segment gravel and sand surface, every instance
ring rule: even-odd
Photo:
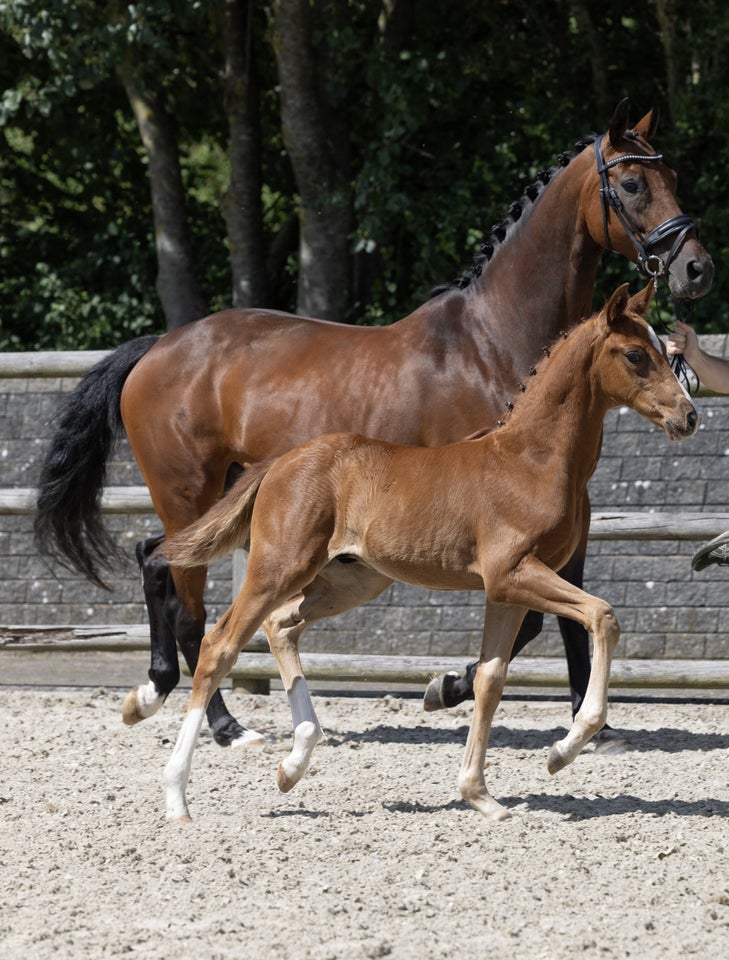
[[[161,779],[185,709],[187,692],[177,691],[159,714],[133,729],[121,724],[122,689],[4,686],[0,688],[0,956],[5,960],[100,960],[107,957],[308,960],[523,958],[527,960],[729,957],[729,704],[724,701],[620,698],[611,704],[611,724],[629,732],[633,750],[607,757],[588,747],[572,766],[551,778],[545,768],[547,749],[568,724],[566,700],[509,695],[497,711],[486,783],[514,817],[501,824],[488,823],[461,802],[455,786],[471,713],[469,704],[448,712],[425,715],[417,698],[317,695],[315,702],[325,733],[306,778],[287,796],[275,789],[276,766],[290,743],[290,716],[282,693],[260,698],[226,693],[234,713],[267,736],[262,752],[219,749],[205,731],[196,751],[188,797],[194,822],[174,825],[165,821]]]

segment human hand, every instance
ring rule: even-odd
[[[699,349],[698,338],[696,333],[691,327],[679,320],[676,320],[675,329],[668,335],[667,342],[667,352],[669,356],[680,354],[684,355],[689,363]]]

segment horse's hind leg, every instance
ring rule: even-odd
[[[174,632],[170,623],[172,601],[174,597],[174,588],[166,562],[152,557],[152,553],[163,539],[163,534],[138,542],[136,549],[136,556],[140,568],[150,628],[151,664],[148,674],[150,680],[146,685],[133,687],[125,699],[122,710],[123,722],[132,725],[153,715],[161,706],[179,681],[180,673]]]
[[[179,600],[167,561],[163,558],[154,555],[154,551],[165,537],[159,535],[138,543],[136,553],[141,573],[150,626],[151,660],[148,684],[135,687],[126,697],[122,712],[124,723],[134,724],[154,714],[179,682],[180,676],[177,643],[192,673],[197,665],[200,644],[204,631],[204,619],[194,620]],[[260,734],[242,727],[228,711],[219,690],[215,692],[207,711],[208,721],[217,744],[237,746],[261,745],[264,741]]]

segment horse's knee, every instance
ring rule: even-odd
[[[605,601],[601,600],[597,600],[595,609],[592,620],[593,623],[591,631],[595,639],[604,641],[607,645],[609,650],[612,652],[619,641],[621,631],[616,615],[611,605]]]

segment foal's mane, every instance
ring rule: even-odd
[[[558,155],[556,164],[538,173],[536,181],[527,186],[521,198],[511,203],[506,218],[491,227],[490,239],[481,244],[481,254],[477,256],[469,269],[462,275],[450,281],[438,285],[429,292],[427,299],[431,299],[449,290],[465,288],[481,275],[491,259],[496,249],[507,240],[516,222],[529,215],[537,198],[556,175],[569,165],[572,160],[588,146],[592,144],[601,135],[591,132],[577,142],[573,150],[563,152]]]

